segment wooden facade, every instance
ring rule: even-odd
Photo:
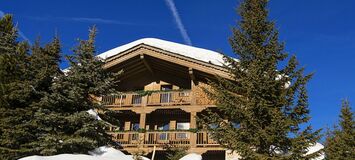
[[[147,153],[151,152],[155,148],[158,150],[163,150],[165,145],[188,146],[191,152],[202,153],[209,151],[224,150],[210,137],[208,132],[202,130],[198,130],[196,124],[196,115],[210,107],[215,107],[214,101],[208,98],[202,88],[208,88],[207,81],[215,79],[215,74],[225,78],[229,78],[227,73],[223,67],[174,53],[144,44],[140,44],[133,47],[106,59],[105,69],[114,72],[123,70],[119,89],[123,92],[101,97],[99,98],[100,102],[110,109],[117,111],[121,114],[120,121],[122,123],[110,128],[109,133],[113,135],[115,141],[121,145],[123,150],[133,153],[138,150],[142,150]]]

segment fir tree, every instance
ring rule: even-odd
[[[106,125],[103,121],[99,121],[86,112],[91,109],[103,109],[101,105],[97,103],[95,97],[100,96],[114,92],[118,81],[118,74],[107,71],[103,68],[104,62],[95,57],[95,48],[94,41],[96,34],[96,29],[92,28],[89,35],[89,39],[85,41],[81,39],[78,46],[74,51],[74,55],[68,57],[70,64],[69,69],[62,74],[57,76],[54,80],[49,93],[44,96],[39,103],[35,105],[38,109],[34,120],[38,127],[41,134],[38,141],[34,144],[41,155],[49,155],[63,153],[85,153],[94,148],[104,145],[113,144],[112,137],[106,133],[104,129]]]
[[[0,21],[1,34],[0,43],[1,41],[0,50],[0,67],[1,94],[0,115],[0,142],[1,146],[0,151],[1,155],[1,159],[16,159],[26,155],[37,154],[36,150],[32,145],[40,134],[35,123],[32,123],[36,109],[33,105],[41,100],[45,94],[49,91],[53,79],[59,72],[60,45],[58,38],[54,38],[53,42],[41,47],[38,40],[31,50],[29,46],[26,42],[17,42],[17,31],[12,21],[12,16],[7,15],[2,19]]]
[[[30,104],[31,86],[27,83],[28,77],[27,72],[28,60],[29,56],[28,51],[29,47],[26,42],[17,42],[17,29],[13,24],[11,15],[5,15],[0,21],[0,159],[15,159],[29,150],[21,145],[31,141],[32,137],[30,131],[32,128],[25,124],[32,116],[29,105]]]
[[[217,106],[217,112],[210,111],[206,114],[199,117],[199,121],[211,132],[213,138],[225,147],[235,151],[245,159],[251,160],[274,159],[308,159],[318,156],[319,152],[306,156],[307,148],[316,143],[319,138],[319,131],[313,132],[310,126],[302,130],[300,125],[308,122],[310,118],[309,114],[308,101],[306,86],[312,75],[304,75],[304,68],[298,67],[298,63],[294,55],[288,59],[288,63],[284,68],[280,67],[280,63],[287,60],[288,55],[284,50],[284,43],[280,43],[278,37],[278,32],[275,28],[275,22],[268,20],[268,12],[267,8],[268,0],[243,0],[238,10],[241,18],[238,22],[237,27],[233,28],[233,35],[230,39],[230,44],[239,61],[225,56],[225,68],[230,74],[233,80],[230,81],[217,76],[217,81],[210,81],[211,90],[206,90],[210,98],[216,100]]]
[[[31,50],[32,52],[31,57],[30,55],[29,75],[31,80],[31,84],[35,92],[34,95],[37,100],[44,96],[44,93],[50,92],[50,88],[52,84],[54,77],[61,73],[59,65],[61,61],[61,45],[58,36],[55,36],[52,41],[44,46],[45,47],[40,46],[40,41],[38,38]]]
[[[348,101],[344,100],[342,104],[339,126],[336,127],[333,131],[329,133],[326,139],[325,148],[324,152],[325,150],[326,159],[333,160],[346,160],[355,159],[355,127],[354,114],[351,110],[351,108]]]

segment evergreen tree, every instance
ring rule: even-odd
[[[61,72],[59,65],[61,56],[60,57],[61,51],[61,46],[59,38],[56,35],[51,42],[47,44],[43,47],[40,46],[40,40],[38,39],[35,43],[31,50],[32,52],[30,58],[29,73],[28,73],[31,80],[31,84],[35,92],[33,96],[37,99],[39,99],[44,96],[44,93],[50,92],[50,88],[52,84],[53,79]]]
[[[16,159],[23,156],[37,153],[31,144],[36,141],[38,136],[39,135],[36,124],[32,123],[36,109],[33,105],[38,102],[43,98],[44,94],[48,92],[53,80],[54,76],[59,73],[60,44],[58,38],[54,38],[53,42],[41,47],[38,40],[31,50],[26,42],[17,42],[17,33],[16,28],[13,24],[11,15],[6,15],[0,22],[1,31],[0,46],[1,50],[0,61],[1,100],[0,107],[0,155],[0,159]]]
[[[17,62],[22,58],[17,51],[19,44],[16,40],[18,36],[17,34],[17,30],[13,24],[12,17],[11,15],[5,15],[4,17],[0,19],[0,69],[1,93],[0,91],[1,97],[1,105],[8,105],[9,101],[4,98],[8,98],[4,95],[6,94],[8,89],[9,89],[8,84],[17,79],[19,79],[22,74],[20,69],[16,66]]]
[[[288,55],[284,50],[284,43],[280,43],[278,37],[278,32],[273,21],[268,20],[268,12],[267,8],[268,0],[243,0],[238,10],[241,18],[238,22],[237,27],[233,28],[233,35],[230,39],[231,46],[238,60],[225,56],[225,68],[229,73],[233,80],[227,80],[217,76],[218,81],[210,81],[211,90],[206,90],[211,99],[215,99],[217,106],[217,112],[210,111],[206,114],[199,117],[199,121],[211,132],[212,137],[225,147],[235,151],[245,159],[251,160],[274,159],[309,159],[318,156],[319,152],[312,154],[306,156],[307,148],[316,143],[319,138],[319,131],[313,132],[310,125],[302,130],[300,125],[308,122],[310,118],[309,113],[306,85],[312,75],[304,75],[304,68],[298,67],[298,63],[295,56],[290,57],[285,67],[281,67],[280,63],[287,60]]]
[[[342,104],[340,119],[340,122],[339,127],[335,128],[335,130],[328,134],[327,139],[326,137],[325,151],[326,159],[333,160],[346,160],[355,159],[355,127],[354,114],[351,110],[351,108],[348,101],[344,100]]]
[[[28,50],[29,48],[27,42],[17,42],[17,30],[13,23],[11,15],[5,15],[0,21],[0,159],[14,159],[18,156],[24,154],[28,150],[21,145],[31,141],[32,136],[28,131],[32,129],[24,123],[29,120],[32,115],[29,106],[30,102],[28,101],[31,94],[31,88],[28,83],[24,83],[28,79],[27,75],[28,57],[29,57]]]
[[[74,51],[74,55],[68,57],[70,64],[70,68],[60,75],[53,79],[53,84],[50,88],[50,92],[35,105],[38,109],[35,115],[34,123],[38,126],[41,134],[38,141],[33,144],[38,150],[41,155],[49,155],[63,153],[85,153],[94,148],[104,145],[113,144],[112,137],[106,133],[104,129],[106,125],[103,121],[99,121],[86,112],[91,109],[104,109],[101,105],[97,103],[95,98],[106,94],[113,93],[117,87],[118,78],[118,74],[107,71],[103,68],[104,62],[95,57],[95,47],[94,42],[96,31],[95,27],[90,30],[89,39],[85,41],[81,40],[78,46]]]

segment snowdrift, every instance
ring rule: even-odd
[[[126,155],[120,151],[110,147],[103,146],[103,147],[98,148],[90,152],[89,151],[89,155],[81,154],[63,154],[52,156],[31,156],[19,159],[22,160],[134,160],[132,156],[130,155]],[[149,160],[148,158],[144,157],[141,158],[144,160]]]
[[[190,153],[192,154],[189,154],[181,158],[180,160],[202,160],[202,156],[194,153]]]
[[[81,154],[62,154],[51,156],[31,156],[19,159],[20,160],[134,160],[132,156],[133,155],[126,155],[120,151],[110,147],[103,146],[89,152],[89,155]],[[202,160],[202,156],[194,153],[187,155],[180,159],[181,160]],[[140,157],[144,160],[149,160],[149,159],[145,157]]]

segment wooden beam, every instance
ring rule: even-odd
[[[121,68],[125,68],[131,66],[133,64],[135,64],[139,62],[141,60],[138,58],[134,57],[120,64],[118,64],[118,67]]]
[[[194,81],[196,80],[194,75],[193,70],[192,68],[189,68],[189,71],[190,79]]]
[[[178,64],[177,64],[167,61],[155,58],[150,58],[150,61],[156,62],[152,64],[156,64],[161,66],[168,67],[177,71],[181,71],[185,73],[187,72],[185,72],[188,68],[186,66],[182,66]]]
[[[137,68],[141,68],[144,67],[145,68],[142,63],[143,62],[139,61],[134,64],[129,66],[128,66],[124,68],[121,68],[121,70],[126,71],[133,70]]]
[[[160,72],[157,71],[162,71],[173,74],[177,76],[188,78],[188,74],[187,74],[185,70],[185,72],[179,71],[174,70],[168,67],[164,66],[155,65],[155,64],[153,65],[152,63],[152,66],[156,72],[157,73],[156,75],[160,73]]]
[[[140,68],[136,69],[134,71],[130,72],[124,72],[122,78],[121,79],[122,81],[127,79],[144,71],[146,71],[146,68]]]
[[[144,58],[144,54],[142,54],[140,55],[140,59],[141,59],[145,66],[154,77],[154,73],[152,69],[149,64],[148,64],[146,59]]]
[[[171,75],[175,77],[178,77],[189,80],[189,77],[187,73],[185,72],[186,73],[178,72],[174,72],[171,70],[167,68],[161,67],[157,68],[159,67],[154,67],[156,71],[157,75],[156,73],[157,76],[164,74],[162,75],[166,74]]]
[[[181,66],[173,63],[165,62],[167,61],[151,58],[149,58],[149,62],[151,62],[151,66],[154,70],[158,70],[165,69],[165,70],[170,72],[174,72],[174,74],[186,77],[188,74],[187,75],[188,68],[186,67]]]
[[[195,76],[194,73],[193,69],[190,67],[189,70],[189,75],[191,80],[194,85],[197,85],[197,81]]]
[[[123,74],[128,73],[135,72],[136,70],[143,69],[147,69],[143,66],[144,65],[140,63],[138,64],[137,65],[133,67],[133,66],[128,68],[124,68],[123,70]]]
[[[124,72],[134,69],[143,65],[139,58],[135,59],[137,60],[129,61],[129,62],[122,65],[115,66],[110,68],[109,69],[113,71],[118,71],[123,70]]]
[[[161,69],[159,73],[163,73],[158,75],[157,75],[160,80],[173,84],[177,85],[181,87],[186,88],[190,86],[188,85],[190,81],[187,76],[186,78],[178,76],[169,72],[167,72],[162,70]]]

